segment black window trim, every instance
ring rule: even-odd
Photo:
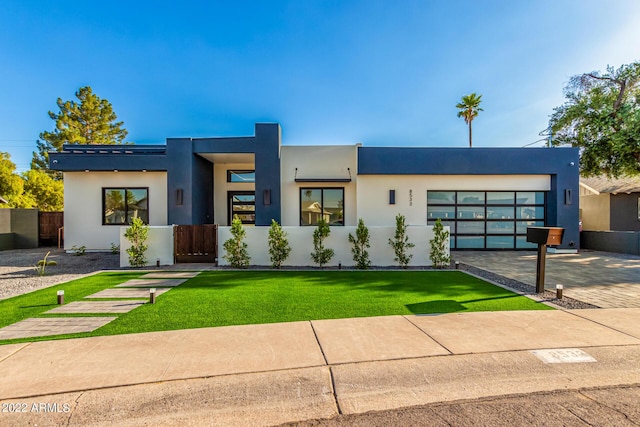
[[[148,217],[147,226],[150,221],[150,214],[149,191],[149,187],[112,187],[102,187],[102,226],[127,226],[131,224],[125,223],[106,223],[106,208],[105,204],[106,200],[106,190],[125,190],[124,204],[125,202],[125,218],[128,217],[128,206],[127,201],[126,192],[132,190],[146,190],[147,206],[147,215]]]
[[[302,223],[302,214],[301,216],[302,208],[302,196],[303,190],[321,190],[321,209],[324,209],[324,190],[342,190],[343,214],[343,219],[342,224],[328,224],[331,226],[345,226],[346,219],[345,198],[345,187],[308,187],[299,187],[299,203],[298,207],[299,221],[299,225],[305,227],[315,227],[316,225]]]
[[[227,182],[236,184],[241,183],[255,183],[255,169],[250,170],[240,169],[228,169],[227,172]],[[254,175],[254,180],[252,181],[232,181],[231,177],[233,173],[234,174],[241,174],[243,173],[253,173]]]
[[[231,226],[234,211],[233,206],[237,204],[240,205],[253,205],[254,209],[253,213],[255,218],[255,205],[256,207],[255,198],[255,191],[248,190],[244,191],[238,191],[228,190],[227,193],[227,211],[228,225]],[[254,201],[250,202],[234,203],[232,199],[234,195],[254,195]],[[243,221],[243,225],[255,225],[255,219],[252,221]]]

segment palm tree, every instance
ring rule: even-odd
[[[463,117],[465,121],[469,127],[469,147],[472,147],[472,122],[477,115],[479,111],[483,111],[483,109],[479,107],[481,100],[482,95],[476,95],[476,92],[466,96],[463,96],[461,101],[455,106],[460,110],[457,115],[459,117]]]

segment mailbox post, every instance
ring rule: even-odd
[[[536,293],[540,293],[544,292],[546,255],[546,249],[548,245],[554,246],[562,243],[564,232],[564,228],[556,227],[527,227],[527,242],[535,243],[538,244],[536,278]]]

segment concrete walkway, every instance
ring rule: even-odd
[[[546,254],[546,272],[545,289],[555,291],[556,284],[562,284],[564,288],[564,295],[603,308],[640,308],[640,257],[636,256],[593,251],[582,251],[577,254]],[[536,276],[536,252],[522,251],[461,251],[452,253],[453,259],[491,272],[535,286]]]
[[[25,411],[0,414],[0,425],[186,425],[241,425],[266,425],[462,399],[640,383],[640,309],[611,309],[607,310],[539,311],[449,314],[424,316],[394,316],[222,327],[6,345],[0,347],[0,402],[20,406]]]

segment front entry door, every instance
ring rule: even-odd
[[[228,223],[230,226],[234,215],[238,215],[243,224],[255,224],[255,191],[228,191]]]

